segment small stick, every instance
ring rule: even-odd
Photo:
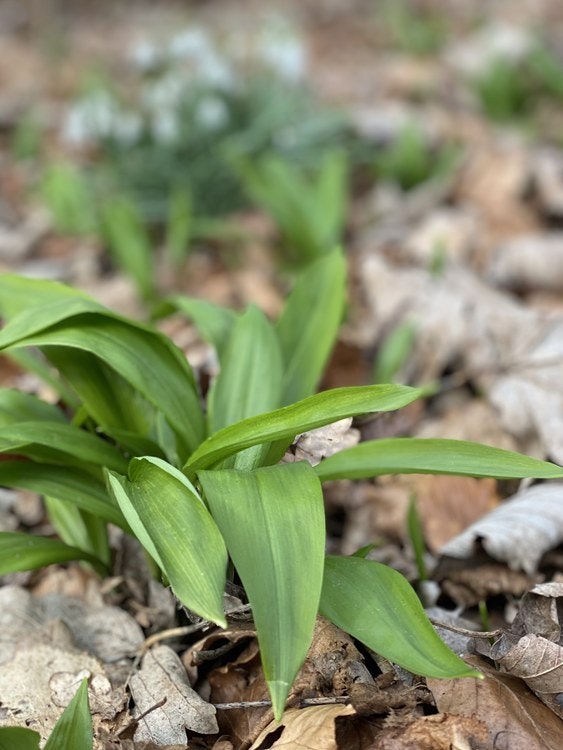
[[[229,710],[251,708],[257,708],[272,707],[271,700],[258,700],[256,701],[246,701],[222,703],[213,704],[217,710]],[[346,704],[350,701],[348,696],[336,696],[332,697],[327,697],[303,699],[298,702],[301,707],[323,705]]]
[[[430,617],[429,620],[435,626],[462,635],[482,639],[496,638],[504,633],[503,629],[499,629],[491,631],[476,631],[463,628],[440,621]]]

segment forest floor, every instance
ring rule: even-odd
[[[206,34],[233,49],[251,47],[272,27],[271,47],[288,43],[284,75],[305,80],[322,108],[344,112],[354,132],[386,158],[370,169],[351,165],[342,242],[348,264],[348,309],[322,388],[369,384],[382,372],[384,352],[393,360],[387,373],[398,383],[434,387],[434,394],[399,411],[346,424],[340,432],[301,438],[302,457],[320,458],[335,450],[335,441],[395,437],[436,437],[475,441],[563,464],[563,11],[557,0],[489,2],[479,12],[460,2],[406,2],[398,15],[383,11],[394,4],[351,0],[258,0],[181,3],[44,3],[4,2],[0,7],[0,271],[72,283],[120,313],[142,320],[149,313],[136,282],[95,233],[68,231],[48,211],[43,177],[52,163],[95,164],[102,147],[84,141],[68,117],[81,91],[95,78],[109,87],[138,87],[139,69],[173,38],[197,46]],[[98,748],[214,748],[220,750],[276,747],[327,750],[557,749],[563,747],[563,638],[561,627],[563,592],[563,485],[448,476],[402,475],[330,485],[325,495],[329,553],[349,555],[372,543],[370,557],[398,569],[416,588],[433,619],[452,626],[439,634],[485,674],[483,681],[422,679],[386,662],[325,621],[319,621],[312,649],[292,692],[292,703],[323,697],[330,702],[289,711],[280,725],[273,724],[271,708],[243,705],[268,698],[251,620],[233,621],[225,632],[210,627],[184,637],[167,631],[186,623],[169,590],[152,581],[137,549],[122,541],[112,578],[103,580],[77,563],[3,576],[0,591],[0,725],[30,726],[47,737],[68,699],[68,679],[84,670],[100,679],[89,690]],[[154,230],[156,292],[189,294],[238,310],[254,303],[275,319],[293,278],[292,259],[283,250],[275,221],[256,207],[241,207],[229,214],[226,232],[196,236],[179,265],[172,267],[162,249],[162,232]],[[178,688],[165,650],[143,668],[155,705],[148,721],[138,723],[128,686],[149,638],[173,648],[188,683],[210,704],[244,704],[217,710],[218,732],[171,724],[158,698]],[[0,528],[5,531],[50,529],[43,505],[32,493],[0,489]],[[159,323],[201,371],[210,360],[209,348],[185,319],[175,316]],[[505,632],[522,647],[522,661],[501,668],[491,657],[488,639],[471,639],[466,629]],[[39,381],[2,358],[0,385],[52,397]],[[406,516],[414,498],[423,538],[427,580],[422,581]],[[370,677],[353,688],[358,663]],[[220,177],[212,200],[223,200]]]

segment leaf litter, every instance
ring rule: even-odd
[[[480,480],[417,476],[357,483],[334,483],[327,493],[330,550],[350,554],[375,540],[374,558],[390,560],[416,583],[417,574],[404,521],[410,495],[416,496],[424,532],[430,573],[449,609],[436,617],[466,630],[453,606],[464,609],[477,627],[476,604],[485,600],[505,631],[491,648],[482,638],[474,641],[485,655],[466,657],[485,674],[485,680],[419,681],[394,670],[390,678],[347,636],[320,620],[312,647],[291,695],[294,706],[315,698],[350,699],[350,703],[289,708],[281,726],[271,724],[269,707],[214,709],[214,705],[267,699],[252,623],[230,623],[229,631],[207,634],[199,644],[171,640],[175,650],[158,645],[144,655],[140,671],[135,663],[145,635],[172,624],[171,599],[158,590],[133,565],[93,602],[60,593],[32,596],[26,591],[42,583],[24,575],[0,589],[0,647],[1,722],[31,724],[46,736],[80,676],[89,674],[90,699],[102,747],[131,750],[202,745],[222,750],[253,747],[366,748],[405,750],[412,748],[559,748],[563,741],[559,696],[562,692],[559,570],[549,569],[547,553],[561,545],[560,485],[554,482],[522,489]],[[381,76],[374,76],[364,27],[337,2],[327,9],[321,0],[327,32],[313,27],[312,77],[329,98],[347,100],[375,141],[389,140],[414,116],[424,121],[427,139],[437,143],[449,132],[468,141],[460,169],[446,180],[407,192],[379,181],[370,195],[360,196],[351,208],[351,314],[327,379],[347,372],[350,363],[338,361],[338,351],[354,348],[360,378],[370,371],[374,352],[391,330],[406,321],[416,326],[415,344],[398,377],[415,385],[438,382],[438,392],[427,412],[412,410],[369,425],[343,423],[300,436],[287,460],[304,459],[314,463],[374,431],[377,436],[404,434],[472,439],[563,462],[563,402],[561,394],[563,339],[559,221],[563,213],[559,149],[551,147],[534,149],[513,134],[491,133],[474,111],[438,114],[431,99],[459,75],[470,77],[498,44],[510,58],[520,59],[533,41],[525,28],[491,24],[471,37],[464,56],[456,42],[426,65],[400,55],[379,61]],[[79,282],[110,306],[141,315],[130,281],[103,273],[100,249],[54,236],[41,213],[12,214],[1,201],[0,261],[2,270],[19,270]],[[252,299],[270,313],[279,310],[280,290],[273,260],[264,249],[272,234],[271,226],[253,248],[240,250],[241,269],[195,252],[184,289],[235,306]],[[524,594],[514,622],[501,611]],[[22,375],[3,365],[2,382],[14,383]],[[173,334],[188,341],[188,355],[197,348],[182,326]],[[421,97],[421,85],[431,101],[414,104],[403,99]],[[199,353],[203,371],[215,366]],[[460,110],[455,82],[450,94]],[[469,636],[464,635],[458,649],[467,648]],[[338,35],[346,55],[334,47]],[[15,523],[8,509],[6,524]]]

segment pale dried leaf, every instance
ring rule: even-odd
[[[438,710],[443,713],[467,716],[473,716],[488,727],[489,743],[486,747],[496,750],[559,750],[563,745],[563,725],[559,719],[531,693],[521,680],[501,673],[478,657],[471,657],[466,660],[485,674],[485,680],[463,679],[449,680],[427,679],[427,684],[434,696]]]
[[[517,635],[536,634],[561,645],[561,625],[563,621],[563,582],[549,582],[536,585],[530,591],[525,594],[520,603],[518,612],[510,630]]]
[[[515,495],[497,508],[470,526],[466,530],[443,546],[440,551],[443,556],[466,559],[472,558],[480,546],[493,558],[507,563],[512,570],[523,570],[530,574],[535,571],[543,554],[563,542],[563,515],[560,510],[563,497],[563,483],[554,482],[537,485]]]
[[[563,288],[563,232],[549,232],[540,234],[519,236],[508,241],[496,249],[486,272],[487,279],[494,285],[520,292],[541,291],[560,292]]]
[[[284,748],[284,750],[337,750],[335,731],[335,718],[356,714],[352,706],[338,705],[316,706],[303,709],[291,709],[285,712],[280,724],[274,721],[269,724],[257,738],[250,750],[262,750],[266,748]],[[268,736],[274,733],[278,737],[272,744]]]
[[[490,657],[510,675],[523,679],[531,690],[559,717],[563,719],[563,648],[557,644],[540,636],[529,634],[520,638],[514,643],[514,637],[507,635],[502,635],[490,649]]]
[[[292,447],[292,451],[286,459],[292,461],[306,460],[313,466],[318,464],[322,459],[330,456],[337,452],[353,446],[359,442],[360,436],[359,430],[351,427],[353,418],[346,418],[333,423],[302,434],[297,437]]]
[[[131,693],[136,705],[135,715],[140,715],[166,698],[166,702],[163,706],[152,711],[140,721],[133,738],[137,742],[143,741],[163,745],[180,744],[186,740],[186,729],[203,734],[213,734],[219,732],[215,716],[215,708],[210,704],[205,702],[189,685],[186,673],[179,658],[170,647],[159,645],[150,650],[144,657],[139,672],[132,676],[130,682]]]

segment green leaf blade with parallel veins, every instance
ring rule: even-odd
[[[322,461],[314,470],[322,481],[345,479],[363,479],[385,474],[422,473],[457,475],[476,477],[514,478],[534,477],[546,479],[563,477],[563,468],[554,464],[501,449],[466,441],[442,439],[406,438],[391,438],[364,442],[335,454]]]
[[[225,627],[226,623],[223,610],[223,595],[227,563],[227,552],[221,535],[212,517],[195,489],[182,473],[160,459],[152,457],[132,459],[128,479],[108,472],[109,486],[125,517],[136,535],[165,573],[175,594],[184,605],[202,617]]]
[[[414,590],[401,574],[385,565],[357,557],[343,557],[327,556],[320,606],[320,613],[346,632],[359,640],[378,654],[416,674],[440,678],[475,677],[481,676],[449,649],[439,637],[429,621]]]
[[[93,744],[93,728],[88,699],[88,679],[83,679],[76,693],[57,722],[45,745],[44,750],[92,750]]]
[[[89,562],[102,574],[108,574],[99,560],[83,550],[69,546],[59,541],[24,533],[14,532],[0,532],[0,575],[25,570],[31,570],[55,563],[62,563],[74,560],[83,560]]]
[[[185,473],[192,474],[198,470],[212,466],[227,457],[254,445],[284,440],[291,441],[297,434],[329,424],[346,417],[355,416],[371,412],[395,410],[407,405],[423,395],[425,391],[406,386],[392,385],[379,385],[342,388],[325,391],[283,408],[241,421],[223,429],[208,438],[192,455],[184,467]]]
[[[271,695],[276,717],[281,717],[288,692],[311,642],[322,583],[325,536],[323,499],[320,484],[310,466],[304,462],[257,469],[251,472],[232,470],[199,471],[198,475],[208,504],[227,545],[231,557],[251,603],[259,640],[264,671]]]

